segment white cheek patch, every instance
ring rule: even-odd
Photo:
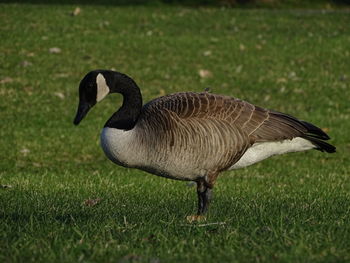
[[[102,100],[110,91],[110,90],[103,75],[100,72],[97,76],[96,80],[97,88],[97,96],[96,101],[98,102]]]

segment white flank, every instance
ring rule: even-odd
[[[298,137],[291,140],[286,140],[274,142],[268,142],[256,143],[251,146],[245,153],[238,162],[237,162],[232,166],[228,169],[237,169],[245,167],[253,164],[263,160],[274,155],[278,155],[290,152],[294,152],[303,151],[311,149],[316,147],[311,142],[305,139]]]
[[[96,101],[98,102],[102,100],[110,91],[110,90],[103,75],[100,72],[97,76],[96,80],[97,88],[97,96]]]

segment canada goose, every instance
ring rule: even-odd
[[[330,137],[319,128],[307,122],[299,120],[286,114],[262,108],[236,98],[208,93],[182,92],[156,98],[143,106],[139,87],[131,78],[124,74],[108,70],[95,70],[88,73],[82,80],[79,87],[79,105],[74,122],[77,126],[92,107],[110,93],[119,93],[123,95],[123,104],[110,118],[106,123],[101,133],[101,145],[108,158],[118,165],[140,169],[156,175],[173,179],[195,181],[197,185],[198,203],[198,213],[193,219],[199,218],[207,211],[213,186],[220,172],[227,170],[236,169],[248,166],[274,155],[313,149],[333,153],[337,148],[325,142]]]

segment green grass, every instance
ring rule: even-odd
[[[350,15],[346,11],[264,10],[170,7],[96,6],[84,5],[79,16],[70,16],[75,6],[1,4],[0,82],[1,107],[0,196],[0,262],[290,262],[350,262],[350,164],[349,122],[350,74]],[[116,69],[133,77],[141,88],[145,102],[162,94],[180,91],[200,91],[209,86],[213,92],[242,98],[258,105],[285,112],[309,121],[327,130],[339,152],[332,155],[312,151],[275,157],[248,168],[222,174],[217,183],[207,223],[221,223],[205,226],[188,224],[184,217],[196,211],[196,190],[183,182],[164,179],[136,170],[120,168],[108,161],[99,147],[99,132],[107,119],[121,103],[120,95],[111,96],[93,109],[79,127],[73,127],[72,122],[78,101],[77,90],[79,82],[85,73],[96,68]],[[202,69],[212,71],[212,78],[201,78],[197,72]],[[85,205],[86,200],[99,198],[100,202],[94,206]],[[56,54],[48,52],[54,46],[62,51]]]

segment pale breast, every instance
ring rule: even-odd
[[[204,172],[194,168],[192,164],[189,164],[183,161],[181,157],[179,159],[179,152],[172,151],[172,149],[167,148],[167,144],[161,137],[155,137],[153,133],[147,133],[148,129],[134,129],[126,131],[113,128],[106,127],[102,130],[101,137],[101,147],[108,158],[113,162],[124,167],[137,168],[156,175],[181,180],[193,180],[199,175],[204,176]]]
[[[127,167],[132,167],[139,162],[139,157],[136,153],[134,147],[135,147],[134,138],[134,131],[132,130],[127,131],[108,127],[104,127],[101,134],[101,146],[104,152],[109,159],[115,163]]]

